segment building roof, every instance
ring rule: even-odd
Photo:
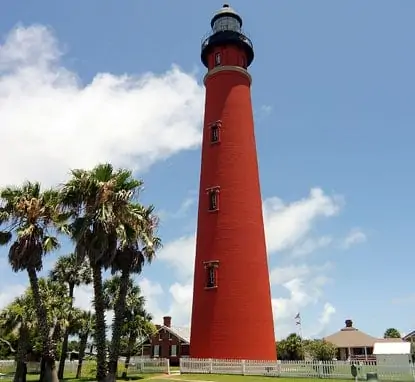
[[[394,343],[400,343],[405,341],[401,338],[380,338],[375,342],[379,342]]]
[[[408,341],[412,339],[415,339],[415,330],[411,332],[404,336],[403,339],[404,341]]]
[[[155,335],[162,330],[165,330],[169,332],[173,335],[177,337],[186,344],[190,344],[190,328],[186,327],[180,327],[174,326],[170,327],[163,325],[156,325],[157,329],[157,332],[153,335]],[[146,337],[138,344],[140,345],[144,344],[149,338],[150,337]]]
[[[170,328],[167,328],[165,329],[170,331],[170,332],[178,337],[187,343],[190,343],[190,328],[188,327],[180,327],[174,326]]]
[[[373,347],[375,342],[380,340],[367,334],[353,327],[353,324],[351,320],[346,320],[346,326],[339,331],[335,333],[324,338],[325,341],[330,342],[339,348],[366,347]]]

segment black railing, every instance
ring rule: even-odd
[[[252,50],[253,48],[253,44],[252,42],[243,31],[244,30],[238,31],[240,32],[229,30],[222,30],[224,31],[220,31],[214,32],[212,31],[207,34],[202,38],[201,47],[202,50],[208,45],[211,40],[212,36],[219,36],[223,34],[221,33],[225,33],[231,38],[229,39],[239,40],[242,42],[246,43]]]

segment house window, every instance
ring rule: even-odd
[[[221,54],[222,53],[218,52],[216,53],[215,54],[215,66],[219,66],[221,63]]]
[[[205,289],[210,289],[217,288],[218,284],[217,276],[218,272],[218,261],[209,261],[211,262],[206,262],[204,263],[206,272],[206,276]]]
[[[173,335],[172,337],[172,333],[170,331],[169,334],[169,339],[171,342]]]
[[[219,209],[219,189],[217,186],[216,188],[212,188],[208,190],[208,201],[209,205],[208,206],[208,210],[211,212],[218,211]]]
[[[154,345],[153,350],[153,356],[155,357],[159,357],[160,355],[160,345]]]
[[[161,330],[159,333],[159,341],[162,341],[163,337],[163,333]]]
[[[220,141],[220,135],[221,121],[216,121],[209,126],[210,128],[210,141],[212,144],[221,142]]]
[[[170,351],[170,355],[173,357],[176,357],[177,355],[177,345],[171,345]]]

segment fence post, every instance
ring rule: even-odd
[[[167,374],[170,375],[170,360],[168,359],[166,359],[167,367]]]
[[[242,360],[242,375],[244,375],[245,377],[246,373],[246,360]]]
[[[209,373],[212,374],[213,372],[213,359],[209,359]]]
[[[323,378],[323,362],[321,361],[319,361],[318,368],[318,374],[319,378]]]

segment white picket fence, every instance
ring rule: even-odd
[[[159,373],[170,374],[170,366],[169,359],[159,358],[152,358],[132,357],[129,366],[129,370],[134,372],[146,374],[155,373]]]
[[[278,361],[274,362],[266,361],[233,360],[198,359],[185,358],[180,359],[180,372],[183,374],[228,374],[249,375],[277,377],[310,378],[345,379],[352,379],[352,363],[345,361],[330,361],[326,362],[318,361]],[[379,380],[402,381],[415,381],[415,369],[413,364],[399,365],[376,365],[376,362],[362,362],[356,365],[357,379],[366,379],[366,374],[370,372],[377,373]]]
[[[150,358],[132,357],[128,369],[130,374],[138,373],[149,374],[153,373],[170,374],[170,365],[168,359],[160,358]],[[14,373],[16,366],[16,362],[13,360],[0,360],[0,380],[2,374],[7,374]],[[78,360],[71,361],[67,360],[65,364],[65,373],[75,374],[77,370],[78,364]],[[30,373],[40,373],[40,362],[27,362],[27,371]],[[86,369],[90,361],[84,361],[84,369]],[[119,366],[119,371],[123,372],[123,364]]]

